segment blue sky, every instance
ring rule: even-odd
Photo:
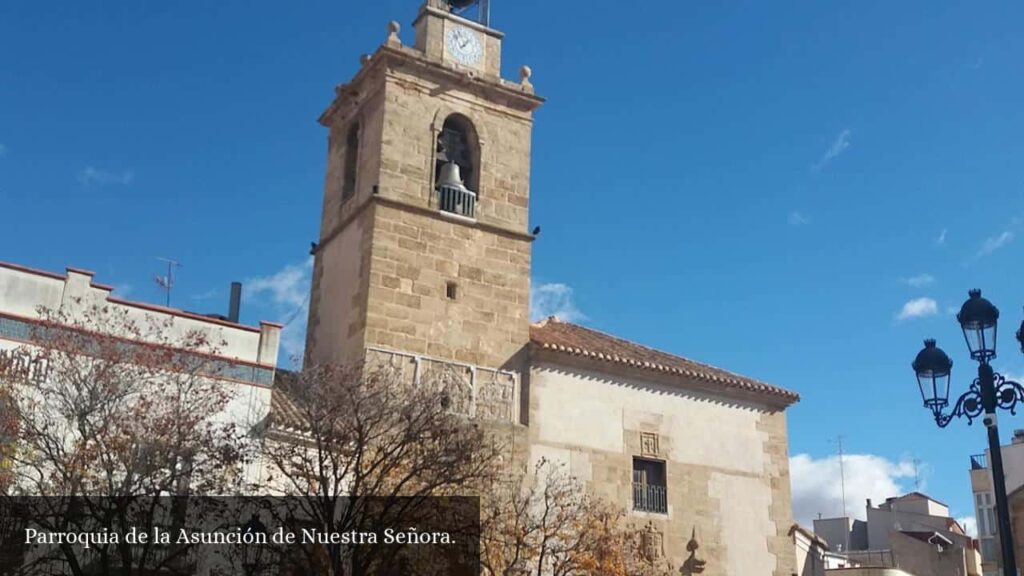
[[[956,389],[963,391],[972,370],[952,315],[971,287],[981,287],[1004,312],[999,369],[1024,376],[1024,359],[1011,341],[1024,304],[1020,267],[1024,229],[1024,37],[1019,32],[1024,6],[1011,2],[667,2],[639,4],[493,0],[494,25],[505,32],[504,76],[529,63],[538,92],[550,100],[536,118],[531,219],[545,230],[535,246],[534,282],[544,297],[538,307],[575,317],[588,325],[798,390],[804,397],[789,420],[799,515],[838,513],[833,439],[841,433],[851,454],[849,509],[863,509],[863,497],[915,486],[911,461],[920,458],[923,487],[963,516],[972,514],[966,457],[985,448],[984,429],[959,423],[938,431],[920,404],[909,365],[925,337],[935,336],[955,359]],[[120,1],[66,2],[14,0],[0,6],[0,259],[57,271],[68,265],[90,268],[130,298],[161,301],[154,283],[161,255],[181,260],[174,304],[197,311],[224,311],[230,280],[247,280],[244,320],[292,320],[291,334],[301,334],[309,243],[317,237],[326,135],[314,121],[340,84],[385,37],[388,20],[400,20],[407,43],[418,0],[267,2],[263,0],[161,3]],[[1001,420],[1006,438],[1024,417],[1006,414]],[[694,429],[694,441],[715,441]]]

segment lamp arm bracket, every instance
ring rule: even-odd
[[[974,419],[980,417],[983,412],[982,397],[978,380],[975,380],[968,391],[963,394],[955,403],[952,410],[949,414],[943,414],[940,409],[934,410],[934,417],[939,427],[945,428],[954,418],[961,417],[966,417],[970,426]],[[1021,392],[1024,393],[1024,388],[1020,388]]]
[[[1016,409],[1018,402],[1024,402],[1024,386],[1017,382],[1007,379],[1000,374],[995,373],[994,378],[997,406],[1005,410],[1009,410],[1011,414],[1016,414]]]

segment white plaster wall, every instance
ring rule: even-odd
[[[175,314],[172,310],[163,311],[156,307],[124,301],[109,301],[110,289],[92,284],[90,276],[69,270],[66,280],[13,268],[0,266],[0,313],[23,318],[38,319],[40,308],[65,310],[73,317],[94,305],[108,305],[125,313],[144,332],[155,322],[161,325],[167,318],[173,318],[173,324],[164,333],[164,339],[172,341],[194,331],[206,334],[213,344],[218,356],[247,362],[276,365],[276,350],[271,358],[268,353],[260,354],[261,338],[267,336],[258,329],[224,325],[204,319]]]
[[[756,474],[764,473],[764,444],[768,436],[756,429],[761,413],[754,409],[695,393],[684,393],[646,382],[634,380],[609,381],[607,376],[566,370],[544,365],[533,368],[530,380],[531,407],[530,425],[535,426],[541,443],[558,446],[570,446],[617,453],[625,451],[624,425],[640,420],[660,420],[658,433],[671,438],[667,460]]]
[[[533,463],[542,458],[565,465],[575,478],[594,481],[590,488],[603,496],[623,496],[619,488],[632,482],[629,467],[613,473],[622,477],[609,478],[607,464],[596,464],[604,454],[621,460],[633,455],[639,438],[626,437],[627,431],[658,432],[663,457],[668,463],[670,502],[668,515],[662,518],[674,523],[689,516],[697,506],[711,509],[713,516],[699,523],[714,528],[725,549],[726,565],[716,568],[716,573],[750,576],[767,576],[774,573],[778,559],[768,549],[768,541],[779,533],[771,517],[772,489],[765,476],[767,462],[765,452],[768,434],[757,429],[765,408],[703,393],[670,388],[647,381],[621,378],[543,362],[530,368],[530,427],[534,429],[529,453]],[[682,464],[711,469],[707,495],[685,492],[692,489],[680,476]],[[692,498],[710,499],[697,504]]]
[[[902,513],[937,516],[949,516],[949,512],[948,507],[929,499],[915,496],[908,496],[891,502],[891,507],[894,512],[898,513]]]
[[[40,319],[39,308],[62,309],[73,318],[93,305],[108,305],[125,312],[142,329],[142,337],[154,336],[146,333],[152,321],[162,328],[158,336],[147,343],[172,344],[190,332],[199,331],[209,336],[217,350],[217,359],[242,361],[272,368],[276,364],[280,333],[277,325],[263,324],[259,329],[220,323],[199,317],[189,317],[175,311],[127,301],[111,302],[109,288],[93,284],[90,275],[69,269],[65,280],[43,273],[0,264],[0,314],[22,320]],[[219,421],[233,423],[246,433],[266,418],[271,404],[271,388],[248,383],[214,378],[214,381],[226,391],[230,399],[223,412],[217,416]],[[0,351],[26,347],[25,343],[6,338],[0,333]],[[164,322],[170,319],[172,323],[164,329]]]
[[[59,307],[64,289],[64,282],[58,279],[16,272],[5,268],[0,268],[0,311],[15,315],[30,317],[37,317],[37,306],[41,305],[51,308]]]
[[[840,558],[832,555],[823,547],[811,540],[800,531],[794,531],[793,535],[796,557],[796,576],[824,576],[827,569],[841,566],[845,564]]]
[[[261,333],[257,331],[245,330],[180,316],[174,316],[173,324],[163,331],[164,337],[169,341],[178,340],[191,333],[202,333],[210,340],[210,348],[216,351],[218,356],[250,362],[274,365],[277,359],[276,355],[271,358],[260,358],[259,352]],[[127,316],[144,332],[150,329],[150,322],[156,321],[158,326],[162,326],[162,322],[171,315],[128,305],[114,304],[127,312]]]
[[[727,545],[725,562],[720,573],[734,575],[768,575],[773,573],[776,565],[776,557],[767,550],[766,536],[777,533],[774,523],[770,518],[771,496],[770,489],[761,478],[754,478],[716,473],[711,475],[710,496],[718,500],[720,530]]]

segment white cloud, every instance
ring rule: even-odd
[[[920,318],[934,315],[938,313],[938,308],[937,303],[933,298],[923,297],[910,300],[905,303],[900,311],[897,315],[897,320],[902,321],[915,318]]]
[[[1013,240],[1015,236],[1013,232],[1009,231],[1004,231],[1001,234],[987,238],[977,253],[977,257],[982,257],[990,254],[1003,247]]]
[[[252,278],[245,282],[244,292],[256,306],[258,311],[272,317],[263,319],[276,321],[285,325],[281,339],[281,356],[289,363],[300,363],[304,352],[313,259],[309,258],[304,263],[287,265],[278,271],[268,276]]]
[[[130,171],[114,172],[101,170],[89,165],[78,174],[78,179],[81,185],[86,187],[95,186],[120,185],[130,185],[134,180],[134,173]]]
[[[941,246],[945,244],[947,238],[948,230],[944,228],[937,237],[935,241],[936,245]]]
[[[999,371],[999,372],[1005,379],[1024,384],[1024,374],[1017,374],[1013,372]]]
[[[819,513],[825,518],[841,516],[843,511],[843,483],[838,455],[816,459],[807,454],[799,454],[790,458],[790,467],[794,518],[803,525],[810,526]],[[912,483],[915,476],[914,464],[911,460],[891,461],[880,456],[867,454],[850,454],[843,457],[847,514],[854,518],[864,519],[866,499],[871,498],[876,505],[886,498],[901,495],[907,491],[901,481],[908,480]]]
[[[915,288],[927,286],[935,282],[935,278],[929,274],[926,273],[906,278],[901,279],[901,282]]]
[[[570,286],[560,283],[543,283],[532,286],[530,300],[530,316],[534,322],[551,316],[555,316],[564,321],[573,322],[585,320],[586,316],[575,306],[573,290]]]
[[[827,164],[845,152],[850,146],[851,129],[844,129],[835,139],[818,162],[812,167],[817,171],[823,169]]]
[[[977,538],[977,527],[976,518],[973,516],[957,517],[956,520],[964,529],[967,535],[973,538]]]
[[[789,225],[794,226],[801,226],[806,225],[810,223],[810,218],[798,211],[794,211],[789,214],[787,221]]]

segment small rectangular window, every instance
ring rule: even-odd
[[[357,122],[350,127],[346,140],[344,156],[342,192],[342,203],[354,196],[356,191],[359,153],[360,127]]]
[[[452,282],[448,282],[446,285],[446,295],[449,300],[457,300],[457,287],[456,283]]]
[[[633,458],[633,496],[634,510],[647,512],[662,513],[667,513],[667,484],[666,465],[664,461],[660,461],[640,458]]]

